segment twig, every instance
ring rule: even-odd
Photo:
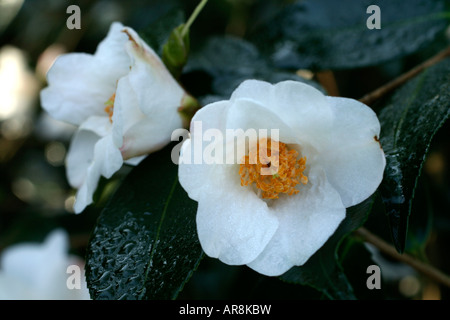
[[[319,82],[325,89],[327,93],[327,95],[334,96],[340,96],[340,95],[336,79],[333,72],[329,70],[325,71],[322,71],[315,74]]]
[[[358,236],[362,238],[365,241],[375,246],[382,252],[388,255],[397,260],[405,263],[409,265],[419,272],[423,274],[431,279],[448,287],[450,287],[450,277],[439,270],[430,265],[418,260],[411,256],[405,253],[399,254],[394,247],[369,231],[363,227],[362,227],[353,232]]]
[[[365,103],[363,104],[369,105],[373,103],[377,100],[401,85],[421,72],[427,68],[439,62],[449,56],[450,56],[450,47],[448,47],[437,54],[414,68],[391,81],[381,87],[362,97],[359,101]]]

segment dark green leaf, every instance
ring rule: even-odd
[[[385,104],[379,115],[379,119],[382,127],[380,141],[386,155],[387,163],[383,181],[380,187],[381,192],[390,224],[392,238],[398,251],[403,252],[405,245],[409,216],[417,182],[424,160],[433,137],[437,131],[449,117],[450,113],[450,60],[448,59],[428,69],[396,91]]]
[[[215,96],[225,99],[229,99],[230,95],[239,84],[245,80],[250,79],[258,79],[274,83],[286,80],[294,80],[304,82],[323,90],[318,84],[312,81],[306,80],[294,74],[276,69],[270,66],[268,62],[260,55],[257,48],[252,44],[242,39],[231,37],[216,37],[208,40],[205,45],[193,53],[185,68],[185,73],[196,72],[202,72],[206,73],[212,78],[211,83],[210,93]],[[189,86],[189,81],[184,82]]]
[[[433,217],[433,207],[431,199],[429,183],[423,178],[425,177],[421,175],[418,180],[414,198],[411,204],[411,211],[409,219],[407,237],[405,245],[405,251],[419,258],[423,259],[426,255],[426,248],[432,231]]]
[[[258,31],[250,37],[263,51],[273,59],[275,65],[282,68],[335,69],[353,68],[378,64],[413,53],[434,41],[438,36],[442,37],[450,19],[450,11],[447,0],[405,0],[307,0],[296,2],[283,10]],[[372,13],[367,14],[367,8],[371,5],[377,5],[380,9],[381,29],[368,29],[367,22]]]
[[[374,261],[372,252],[368,248],[365,242],[357,236],[349,235],[351,236],[346,237],[340,247],[340,260],[345,273],[353,288],[356,297],[360,300],[377,299],[375,300],[386,299],[386,293],[388,286],[383,283],[383,278],[380,279],[380,289],[374,290],[367,287],[367,279],[373,274],[367,272],[368,266],[377,265],[381,268],[381,276],[385,270],[383,265],[378,264]]]
[[[86,275],[92,298],[97,299],[172,299],[176,297],[197,266],[203,254],[196,232],[195,217],[198,204],[189,198],[178,182],[177,167],[171,160],[172,145],[163,150],[149,156],[128,175],[101,214],[88,247]]]
[[[172,33],[172,31],[184,22],[185,16],[183,12],[179,9],[172,9],[163,15],[158,19],[150,24],[142,30],[140,30],[139,34],[148,44],[151,47],[160,55],[162,55],[163,47],[168,40]]]
[[[376,193],[363,202],[347,209],[346,217],[342,222],[336,231],[325,244],[322,248],[317,251],[303,266],[298,267],[294,267],[281,276],[282,280],[303,285],[308,285],[317,289],[331,299],[345,299],[343,300],[355,299],[353,290],[341,267],[338,256],[338,251],[341,241],[351,232],[364,224],[375,200]]]

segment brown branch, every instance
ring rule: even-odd
[[[441,61],[450,55],[450,47],[448,47],[437,54],[414,68],[391,81],[381,87],[362,97],[359,101],[367,105],[370,105],[396,88],[400,86],[406,82],[410,79],[414,77],[427,68]]]
[[[428,264],[418,260],[413,257],[409,255],[404,253],[402,254],[398,253],[394,247],[377,236],[373,234],[365,228],[362,227],[356,230],[355,229],[355,234],[361,238],[365,241],[375,246],[382,252],[401,262],[405,263],[409,265],[419,272],[423,274],[429,278],[435,281],[448,287],[450,287],[450,277],[439,270]]]
[[[333,71],[327,70],[329,71],[323,71],[317,72],[315,76],[319,82],[324,88],[327,93],[327,95],[334,96],[340,96],[340,95],[337,83]]]

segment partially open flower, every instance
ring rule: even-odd
[[[99,45],[95,54],[73,53],[62,55],[54,63],[47,76],[49,86],[41,91],[42,106],[52,117],[80,126],[73,138],[67,158],[67,173],[70,184],[78,190],[74,210],[78,213],[92,202],[92,197],[101,175],[109,179],[120,168],[125,160],[131,164],[137,164],[144,156],[161,148],[169,142],[172,131],[182,126],[182,120],[177,110],[189,96],[170,74],[155,52],[139,37],[135,31],[118,23],[113,23],[106,38]]]
[[[352,99],[325,96],[319,91],[303,83],[291,81],[281,82],[275,85],[255,80],[247,80],[234,91],[230,100],[213,103],[202,108],[192,119],[191,136],[182,146],[179,173],[180,182],[191,198],[198,201],[197,228],[200,242],[206,254],[232,265],[246,265],[263,274],[273,276],[282,274],[292,267],[304,264],[331,236],[345,217],[346,208],[358,204],[370,196],[381,182],[385,165],[385,158],[379,142],[380,124],[374,112],[364,104]],[[223,163],[207,161],[201,163],[192,161],[199,153],[208,154],[213,149],[216,155],[221,148],[225,149]],[[267,133],[266,137],[238,139],[229,132],[248,132],[254,130]],[[209,128],[222,133],[225,139],[198,138]],[[244,157],[236,156],[234,163],[229,161],[229,155],[234,156],[236,151],[244,150]],[[199,147],[197,141],[213,141]]]

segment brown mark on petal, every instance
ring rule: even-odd
[[[133,37],[128,31],[129,30],[125,29],[121,31],[128,35],[129,40],[132,41],[135,47],[139,47],[139,46],[136,41]]]
[[[132,44],[134,51],[135,56],[145,61],[153,67],[155,72],[159,72],[159,77],[167,77],[168,72],[165,66],[160,60],[156,53],[151,53],[152,49],[144,43],[140,43],[127,28],[122,30],[127,35]],[[166,72],[161,72],[162,69]],[[131,65],[130,68],[131,70]]]
[[[378,143],[380,147],[381,150],[382,148],[378,135],[377,137],[375,134],[374,139],[377,143],[378,141]]]

